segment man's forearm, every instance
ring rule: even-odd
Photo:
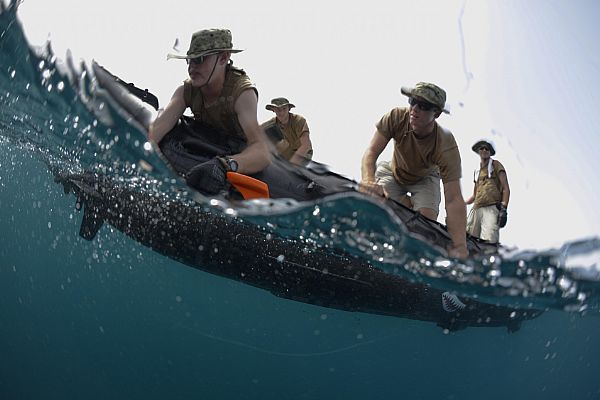
[[[464,201],[458,195],[457,197],[446,203],[447,225],[449,234],[455,247],[462,246],[466,246],[466,207]]]
[[[255,142],[249,146],[239,154],[232,156],[239,164],[239,168],[238,172],[244,174],[256,173],[267,167],[272,162],[272,157],[267,145],[261,142]]]
[[[372,154],[373,153],[367,152],[363,157],[361,165],[361,179],[366,182],[375,181],[376,159],[377,157]]]
[[[510,190],[504,190],[502,194],[502,203],[505,207],[509,207],[508,206],[510,195]]]
[[[311,149],[311,147],[307,145],[301,145],[298,149],[294,154],[290,160],[292,163],[301,165],[305,164],[307,159],[310,159],[309,152]]]

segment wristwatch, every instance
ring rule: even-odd
[[[236,160],[230,157],[226,156],[221,156],[223,157],[218,157],[220,161],[221,161],[228,172],[237,172],[238,168],[238,164]]]

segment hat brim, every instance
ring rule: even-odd
[[[414,88],[412,87],[401,86],[401,93],[406,96],[409,97],[411,97],[414,90]],[[450,114],[449,110],[445,109],[447,108],[442,108],[441,111],[447,114]]]
[[[279,105],[269,104],[265,106],[266,109],[272,111],[274,111],[273,108],[278,108],[286,106],[289,106],[290,109],[295,107],[295,105],[291,103],[287,103],[285,104]]]
[[[487,145],[490,149],[490,155],[493,156],[496,154],[495,148],[494,147],[490,142],[483,140],[481,140],[477,142],[472,146],[472,151],[478,154],[479,152],[479,148],[483,145]]]
[[[167,59],[190,59],[197,58],[202,56],[214,54],[227,51],[228,52],[234,53],[238,53],[243,51],[245,50],[235,49],[212,49],[204,52],[196,53],[188,54],[190,55],[184,54],[169,54],[167,55]]]

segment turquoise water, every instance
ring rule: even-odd
[[[395,221],[385,221],[386,213],[356,199],[340,199],[318,205],[320,212],[315,220],[313,204],[273,216],[259,215],[246,218],[260,225],[270,221],[274,233],[289,236],[298,232],[302,220],[302,234],[318,242],[356,254],[365,253],[387,271],[495,302],[546,309],[545,313],[510,335],[505,328],[474,328],[448,333],[431,323],[329,309],[281,299],[265,291],[195,270],[151,251],[106,225],[92,242],[78,237],[82,214],[75,210],[75,196],[65,194],[48,169],[47,164],[64,171],[97,170],[127,180],[140,176],[156,179],[153,189],[174,195],[178,185],[157,158],[143,150],[143,132],[111,111],[112,124],[88,110],[101,105],[90,100],[85,76],[79,89],[55,69],[52,56],[37,58],[23,37],[13,9],[0,15],[0,399],[127,398],[287,399],[358,398],[462,399],[599,398],[598,281],[592,269],[567,270],[563,267],[574,264],[570,251],[577,251],[580,257],[596,258],[597,244],[593,239],[552,252],[529,252],[502,256],[502,280],[492,274],[489,258],[465,265],[441,262],[434,248],[405,235]],[[406,252],[372,250],[392,233],[410,249]],[[144,159],[154,167],[151,175],[139,168],[138,160]],[[434,279],[427,269],[439,272]],[[429,260],[441,264],[426,267]]]

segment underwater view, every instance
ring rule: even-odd
[[[472,255],[466,261],[447,256],[444,246],[415,230],[396,209],[351,190],[310,201],[279,199],[237,202],[199,194],[171,169],[156,147],[149,143],[145,123],[125,106],[127,95],[115,92],[97,63],[54,53],[51,40],[42,45],[28,41],[19,13],[26,3],[0,1],[0,399],[342,399],[526,399],[600,399],[600,241],[594,213],[588,218],[594,235],[582,228],[582,235],[540,238],[544,226],[518,233],[546,241],[543,246],[513,245],[490,249],[474,239]],[[444,240],[448,238],[441,224],[431,223],[427,228]],[[591,172],[592,192],[597,185],[596,172]],[[546,213],[533,207],[523,213]]]

